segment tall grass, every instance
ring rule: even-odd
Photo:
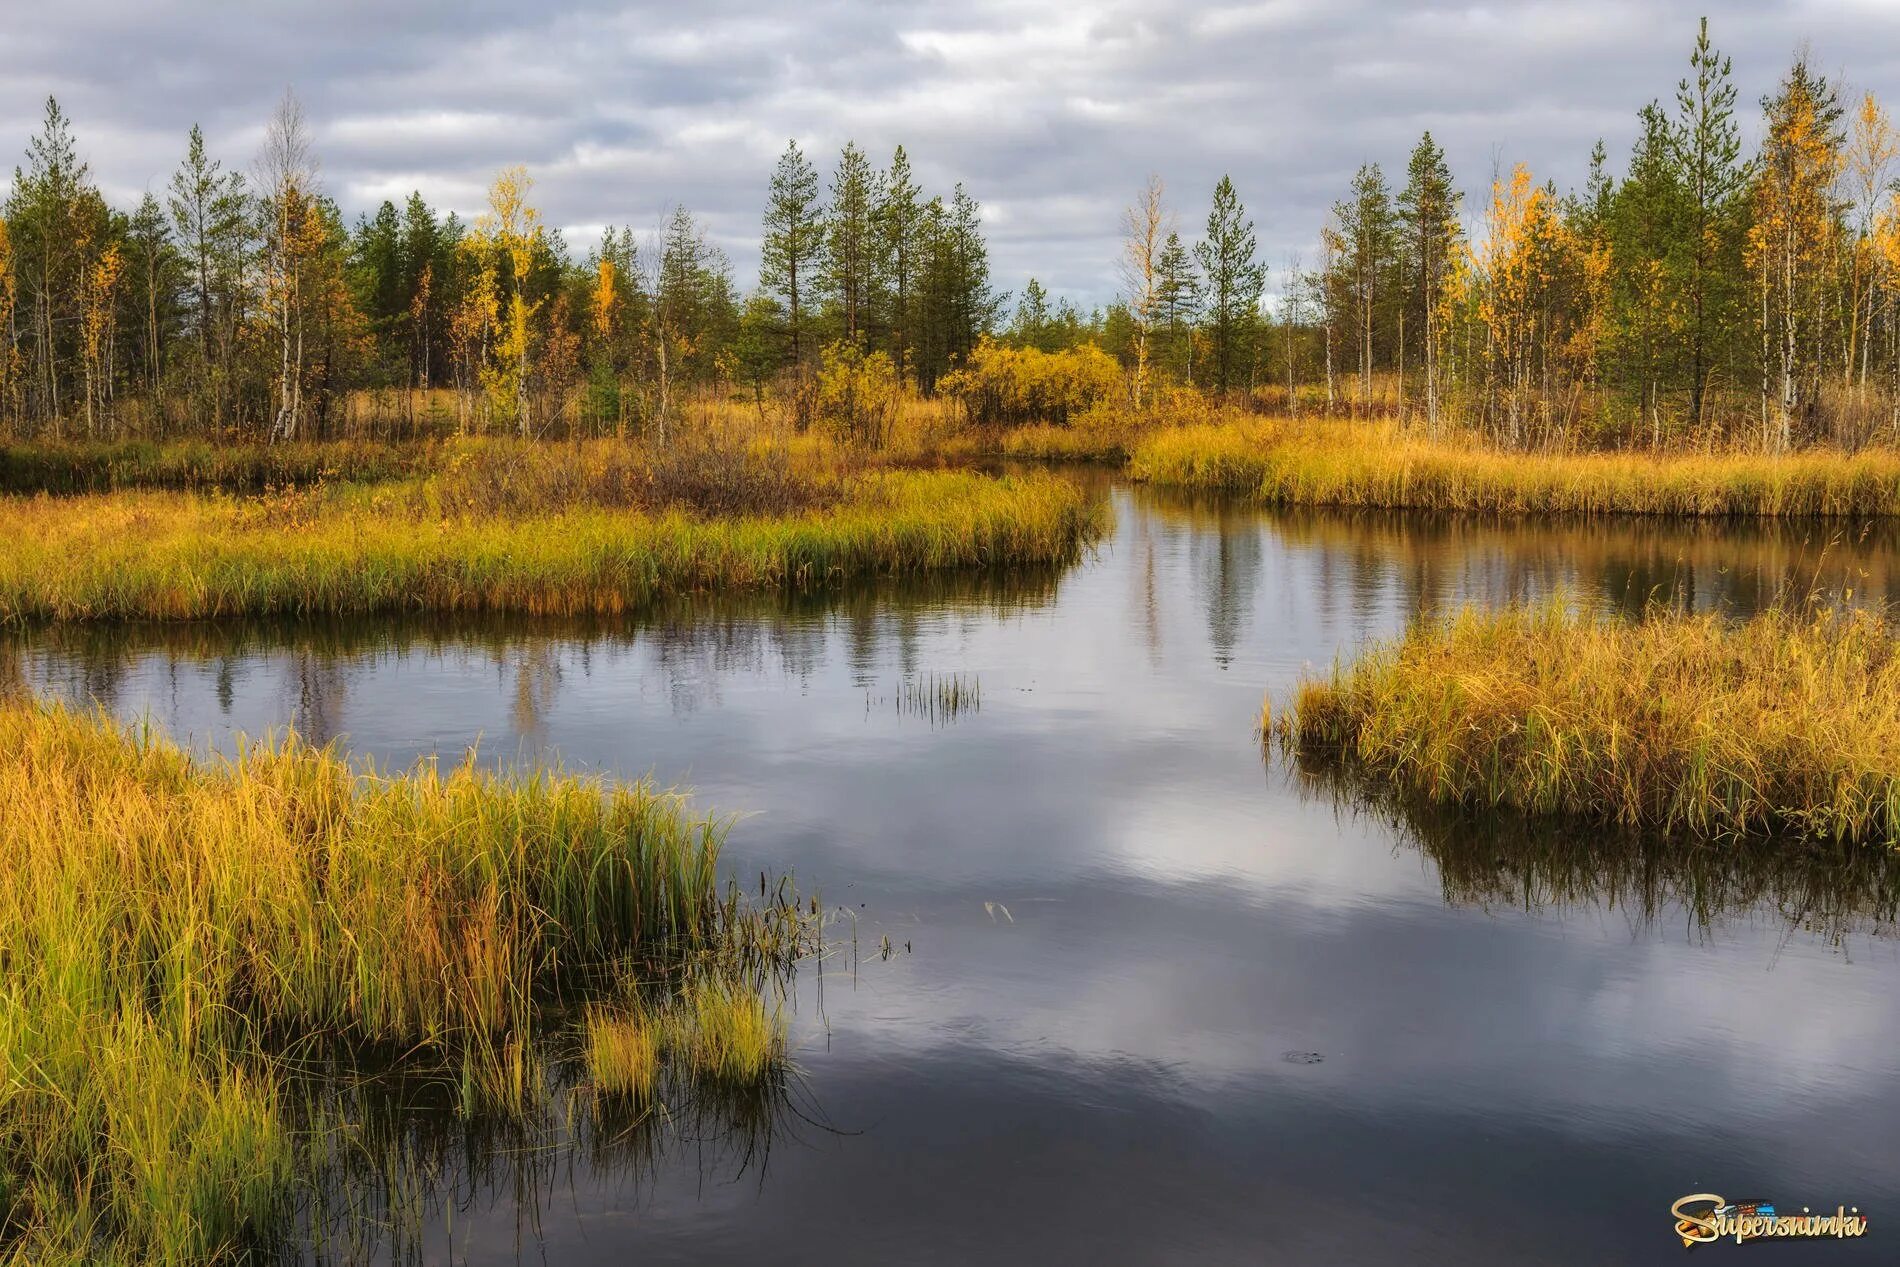
[[[853,477],[848,495],[833,507],[790,514],[710,518],[675,511],[657,514],[586,507],[520,516],[420,515],[402,491],[337,489],[261,500],[147,492],[67,499],[0,500],[0,620],[198,619],[211,617],[445,611],[574,616],[621,614],[671,594],[726,587],[813,586],[855,577],[1006,565],[1040,565],[1067,560],[1100,528],[1102,509],[1066,480],[1042,475],[991,477],[951,472],[882,472]]]
[[[545,1091],[541,1058],[529,1045],[544,1010],[605,973],[733,963],[742,980],[762,953],[783,961],[803,948],[792,900],[754,909],[716,891],[722,821],[692,815],[676,795],[551,774],[502,776],[425,764],[402,776],[357,775],[337,756],[288,736],[223,759],[197,759],[145,731],[15,697],[0,705],[0,1003],[0,1250],[33,1261],[195,1262],[227,1255],[277,1226],[295,1190],[308,1115],[288,1099],[289,1069],[315,1060],[412,1059],[426,1052],[459,1068],[464,1112],[517,1111]]]
[[[1826,842],[1900,846],[1900,648],[1892,625],[1868,612],[1774,610],[1741,623],[1662,612],[1632,623],[1573,612],[1560,602],[1420,621],[1399,638],[1298,687],[1291,711],[1273,729],[1303,755],[1337,754],[1389,784],[1432,801],[1590,818],[1663,836],[1713,840],[1790,836]]]
[[[1780,455],[1740,453],[1626,453],[1534,454],[1501,452],[1460,440],[1433,442],[1391,426],[1241,419],[1158,431],[1138,446],[1128,466],[1132,477],[1160,484],[1233,490],[1268,504],[1464,511],[1488,513],[1645,514],[1700,516],[1900,516],[1900,451],[1872,450],[1854,454],[1823,450]]]

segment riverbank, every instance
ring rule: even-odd
[[[1855,454],[1821,450],[1775,455],[1744,453],[1510,453],[1455,441],[1431,441],[1393,426],[1237,418],[1220,423],[1158,430],[1136,445],[1128,463],[1130,477],[1161,485],[1229,491],[1266,505],[1474,512],[1499,515],[1551,514],[1776,517],[1900,516],[1900,451],[1871,450]]]
[[[1434,802],[1580,817],[1671,837],[1721,841],[1749,837],[1792,837],[1827,842],[1900,847],[1900,644],[1890,623],[1869,613],[1773,611],[1737,624],[1711,617],[1656,614],[1638,621],[1603,619],[1554,604],[1418,621],[1405,634],[1299,685],[1288,713],[1262,722],[1277,739],[1302,756],[1342,758],[1391,786]]]
[[[475,507],[448,493],[466,491],[464,480],[320,488],[263,498],[157,491],[0,500],[0,536],[13,544],[0,560],[0,621],[150,619],[411,612],[498,612],[568,616],[621,614],[667,596],[706,589],[814,586],[853,577],[1052,563],[1070,560],[1101,530],[1104,510],[1071,483],[1053,475],[988,476],[948,471],[872,471],[839,476],[817,504],[758,513],[709,514],[678,508],[652,510],[583,494],[491,500]],[[717,499],[724,489],[715,482],[703,495]]]
[[[26,1262],[205,1261],[271,1236],[339,1122],[293,1093],[294,1071],[326,1059],[351,1067],[428,1066],[458,1091],[463,1115],[520,1113],[545,1093],[544,1055],[529,1045],[561,1016],[561,999],[607,988],[612,1016],[662,1035],[631,1083],[622,1061],[612,1091],[651,1096],[663,1052],[682,1078],[757,1079],[783,1067],[783,1023],[760,1002],[756,972],[802,951],[806,919],[788,900],[750,907],[718,888],[724,820],[694,814],[677,795],[550,773],[510,777],[426,764],[399,776],[361,777],[338,756],[285,735],[226,760],[196,758],[145,730],[13,697],[0,713],[0,955],[9,975],[0,997],[0,1199],[6,1214],[0,1257]]]

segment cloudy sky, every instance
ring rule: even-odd
[[[1186,229],[1202,222],[1213,181],[1231,172],[1275,274],[1293,252],[1310,251],[1325,210],[1362,160],[1397,169],[1422,129],[1435,133],[1467,190],[1486,187],[1495,163],[1521,161],[1566,187],[1580,181],[1595,138],[1625,153],[1641,103],[1672,92],[1692,43],[1698,7],[1716,7],[1713,37],[1732,56],[1751,134],[1757,101],[1805,38],[1820,68],[1856,88],[1900,95],[1900,5],[1888,0],[1693,5],[1602,0],[1459,6],[1380,0],[1268,0],[1264,3],[957,3],[731,0],[641,6],[577,0],[392,3],[387,0],[8,0],[0,52],[0,150],[22,149],[48,92],[61,98],[101,185],[118,201],[161,188],[194,121],[228,164],[248,166],[273,103],[293,86],[312,122],[326,187],[350,215],[419,188],[431,202],[470,213],[496,168],[528,164],[546,215],[583,248],[607,222],[650,228],[676,200],[703,216],[747,283],[756,275],[758,210],[774,156],[794,136],[827,170],[838,146],[853,138],[880,161],[902,142],[928,188],[946,191],[959,179],[985,204],[999,286],[1015,291],[1029,275],[1085,304],[1108,298],[1118,212],[1150,170],[1162,174]]]

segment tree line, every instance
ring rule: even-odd
[[[1778,450],[1815,440],[1854,445],[1900,436],[1900,135],[1871,91],[1849,103],[1803,49],[1762,105],[1760,144],[1745,150],[1730,59],[1712,47],[1705,19],[1672,98],[1642,107],[1638,139],[1619,178],[1599,141],[1583,189],[1563,194],[1521,164],[1498,174],[1471,224],[1444,154],[1428,132],[1416,143],[1397,191],[1376,162],[1360,167],[1323,227],[1312,266],[1290,260],[1272,313],[1258,305],[1263,267],[1227,180],[1218,188],[1202,241],[1185,251],[1152,179],[1124,219],[1122,330],[1099,326],[1133,372],[1137,400],[1147,370],[1221,389],[1277,390],[1287,406],[1423,417],[1432,429],[1455,420],[1509,447],[1744,442]]]
[[[366,425],[383,435],[441,426],[445,407],[464,431],[665,431],[683,396],[703,388],[778,387],[809,403],[812,365],[838,340],[887,359],[927,391],[996,325],[1002,298],[992,288],[979,204],[959,184],[948,199],[924,193],[901,146],[883,171],[847,144],[827,184],[794,143],[771,176],[763,225],[763,266],[757,287],[742,296],[727,258],[688,209],[676,205],[652,232],[609,226],[598,247],[577,258],[534,206],[532,177],[519,167],[498,174],[480,215],[441,214],[417,194],[348,223],[322,188],[308,125],[294,97],[286,94],[248,171],[224,165],[195,126],[165,187],[127,210],[109,206],[94,183],[66,114],[50,97],[0,217],[0,431],[15,436],[100,438],[201,432],[281,439],[337,435]]]
[[[683,206],[646,234],[615,226],[578,259],[538,214],[524,169],[499,174],[482,212],[465,221],[414,196],[347,223],[322,189],[305,119],[287,94],[249,170],[224,167],[195,127],[164,190],[122,210],[101,198],[59,104],[51,99],[0,217],[0,428],[13,435],[104,436],[203,430],[277,438],[337,434],[368,417],[385,435],[452,422],[465,430],[654,432],[663,437],[683,398],[708,389],[787,401],[802,425],[823,402],[822,364],[930,393],[989,341],[1051,354],[1089,345],[1118,359],[1126,403],[1147,411],[1163,391],[1187,387],[1268,408],[1419,417],[1430,428],[1467,426],[1506,446],[1861,443],[1900,438],[1900,135],[1872,92],[1852,100],[1801,51],[1761,104],[1759,143],[1746,146],[1730,60],[1713,47],[1704,20],[1675,91],[1641,108],[1637,141],[1618,175],[1599,141],[1583,188],[1562,193],[1521,164],[1493,173],[1488,194],[1471,207],[1429,132],[1413,147],[1397,188],[1376,162],[1360,167],[1320,231],[1315,258],[1283,261],[1272,302],[1254,224],[1229,176],[1216,183],[1199,232],[1184,232],[1154,177],[1123,215],[1117,302],[1084,314],[1031,277],[1014,302],[993,287],[979,203],[959,184],[945,197],[923,191],[901,146],[881,169],[849,143],[826,172],[789,143],[766,182],[758,284],[742,294],[725,255]]]

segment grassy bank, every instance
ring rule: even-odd
[[[1737,625],[1710,618],[1659,614],[1637,622],[1603,620],[1554,605],[1420,622],[1400,638],[1299,687],[1290,711],[1273,729],[1301,755],[1338,755],[1396,788],[1438,802],[1584,817],[1665,836],[1716,840],[1790,835],[1820,841],[1900,846],[1900,648],[1892,625],[1869,614],[1774,612]]]
[[[720,1077],[766,1073],[783,1059],[782,1030],[746,981],[759,964],[799,953],[804,924],[788,902],[750,908],[717,890],[721,821],[696,816],[674,795],[553,775],[509,778],[426,765],[399,777],[359,777],[337,756],[290,739],[249,747],[233,760],[200,760],[151,735],[14,697],[0,713],[0,959],[7,967],[0,995],[0,1257],[23,1262],[198,1262],[268,1238],[282,1223],[324,1133],[344,1129],[294,1098],[292,1071],[319,1061],[443,1062],[467,1113],[520,1111],[539,1091],[541,1065],[530,1044],[565,998],[612,981],[636,981],[692,1077],[699,1045],[718,1044]]]
[[[1545,513],[1708,516],[1900,516],[1900,453],[1880,450],[1851,454],[1823,450],[1788,454],[1510,454],[1458,441],[1431,442],[1395,427],[1241,418],[1216,424],[1157,430],[1136,446],[1129,463],[1130,476],[1159,484],[1241,492],[1264,504],[1476,512],[1506,515]]]
[[[11,544],[0,560],[0,620],[197,619],[241,615],[451,611],[575,616],[623,613],[669,595],[714,588],[818,585],[851,577],[1065,561],[1099,529],[1102,511],[1071,484],[1053,476],[986,477],[967,473],[889,471],[844,476],[832,504],[782,513],[712,516],[680,510],[652,511],[580,502],[570,508],[478,510],[430,495],[426,484],[331,488],[264,499],[156,492],[0,501],[0,536]]]

